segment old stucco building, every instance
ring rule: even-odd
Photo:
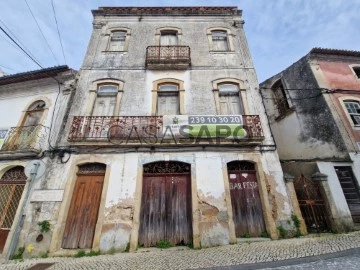
[[[36,241],[36,236],[25,233],[18,246],[33,246],[33,254],[47,249],[52,255],[70,254],[82,249],[93,249],[105,252],[129,248],[132,252],[139,246],[153,246],[163,240],[175,245],[192,245],[196,248],[234,243],[242,236],[267,236],[278,239],[278,226],[291,233],[295,230],[291,218],[291,213],[300,214],[292,183],[285,182],[259,91],[256,75],[245,37],[241,12],[235,7],[163,7],[146,8],[113,7],[93,10],[93,31],[79,76],[74,97],[56,145],[57,149],[66,149],[62,156],[49,162],[40,187],[52,192],[43,197],[43,203],[37,202],[37,211],[50,221],[51,229],[45,235],[46,241]],[[29,224],[43,220],[29,218]]]
[[[0,122],[0,248],[1,258],[8,258],[15,250],[19,241],[24,246],[24,237],[34,240],[39,234],[39,228],[37,224],[39,220],[50,220],[48,213],[52,211],[41,198],[45,188],[40,187],[44,178],[29,179],[25,173],[25,167],[30,172],[32,168],[27,166],[31,160],[41,160],[42,164],[41,169],[43,174],[49,160],[48,152],[51,147],[55,146],[59,130],[66,115],[66,111],[73,92],[71,85],[74,81],[76,73],[66,66],[58,66],[39,70],[0,77],[0,111],[1,115]],[[44,247],[44,253],[48,247]]]
[[[345,231],[353,229],[359,226],[360,218],[360,195],[359,191],[360,169],[359,149],[360,143],[360,134],[359,130],[360,120],[360,52],[341,50],[314,48],[308,54],[280,73],[261,83],[261,90],[271,126],[277,146],[283,170],[290,178],[295,176],[295,185],[303,215],[309,229],[330,230]],[[306,190],[310,192],[304,197]]]

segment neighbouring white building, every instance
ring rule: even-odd
[[[69,101],[73,95],[74,90],[70,87],[75,78],[75,72],[66,66],[58,66],[39,70],[0,77],[0,207],[0,251],[2,257],[7,257],[8,253],[13,253],[17,245],[19,231],[28,237],[32,230],[37,234],[37,222],[31,222],[38,217],[40,212],[37,207],[43,208],[47,205],[38,205],[29,197],[30,193],[39,193],[40,181],[31,181],[25,174],[24,169],[31,160],[42,160],[42,169],[46,167],[49,158],[46,154],[49,149],[56,144],[57,135],[67,113]],[[25,240],[21,237],[21,243]]]

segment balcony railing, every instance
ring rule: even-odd
[[[12,127],[1,132],[7,137],[4,136],[4,140],[0,149],[1,152],[8,151],[34,151],[38,152],[44,149],[46,143],[48,138],[49,128],[42,125],[35,125],[31,126],[26,126]]]
[[[190,50],[190,46],[148,46],[146,52],[146,62],[145,64],[148,69],[164,69],[168,68],[177,69],[185,69],[189,67],[191,63]]]
[[[171,137],[172,131],[168,130],[168,125],[166,128],[164,125],[162,116],[120,116],[116,117],[102,116],[75,116],[72,123],[68,140],[75,142],[84,142],[99,141],[108,142],[116,144],[137,143],[146,143],[151,144],[164,142],[164,140],[171,141],[175,137]],[[237,141],[261,141],[264,137],[259,116],[257,115],[242,115],[242,127],[245,131],[245,136]],[[229,137],[230,138],[222,138],[222,141],[234,141],[234,139]],[[201,138],[201,140],[205,141],[210,138]],[[167,136],[164,135],[165,132]]]

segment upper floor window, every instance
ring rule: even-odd
[[[161,31],[160,40],[160,46],[174,46],[178,45],[178,41],[177,32],[175,31]]]
[[[117,101],[118,89],[118,85],[112,84],[103,84],[98,86],[97,91],[96,101],[95,102],[92,115],[95,116],[114,116]]]
[[[178,84],[168,83],[163,83],[158,86],[157,107],[157,115],[176,115],[180,114],[179,90],[179,86]]]
[[[355,126],[360,126],[360,106],[359,101],[349,100],[351,101],[344,101],[344,103],[348,113],[349,114],[352,121]]]
[[[222,27],[218,28],[211,28],[207,29],[207,34],[210,50],[210,51],[215,52],[230,52],[234,51],[233,36],[234,36],[231,31],[232,30],[225,28]]]
[[[353,71],[358,79],[360,79],[360,66],[354,66],[352,67]]]
[[[23,126],[33,126],[38,125],[42,122],[41,121],[45,108],[46,105],[44,101],[40,100],[35,102],[27,109],[22,125]]]
[[[284,115],[290,108],[286,95],[284,87],[281,81],[282,80],[278,80],[272,87],[272,90],[275,102],[279,116],[282,115]]]
[[[128,50],[130,34],[130,29],[124,28],[112,29],[108,30],[106,35],[109,36],[107,47],[105,50],[110,51],[116,51],[120,52]]]
[[[238,84],[230,83],[223,83],[219,85],[218,86],[219,92],[220,114],[225,115],[237,115],[244,114],[244,111],[242,102],[241,95],[239,95],[239,86]]]
[[[225,31],[212,31],[212,50],[215,51],[229,51],[228,40],[227,32]]]

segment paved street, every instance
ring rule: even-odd
[[[120,253],[113,255],[103,255],[94,257],[72,258],[54,258],[26,260],[23,262],[8,261],[0,265],[0,269],[27,269],[39,263],[55,263],[48,269],[52,270],[59,269],[153,269],[194,269],[199,268],[222,269],[292,269],[296,270],[301,269],[360,269],[360,259],[358,258],[360,253],[360,232],[354,232],[349,234],[327,235],[318,237],[249,243],[194,250],[186,248],[176,248],[165,250],[154,249],[148,250],[143,250],[136,253]]]

